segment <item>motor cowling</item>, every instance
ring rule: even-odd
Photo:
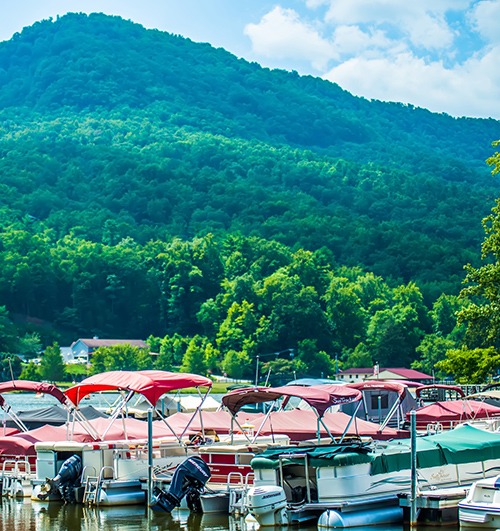
[[[75,501],[74,488],[80,485],[81,481],[82,467],[82,461],[81,457],[77,455],[73,455],[64,461],[58,473],[53,479],[47,478],[46,482],[42,487],[38,497],[39,499],[44,500],[51,494],[52,494],[58,490],[65,501],[71,503]]]
[[[200,494],[211,477],[210,469],[203,459],[197,456],[191,456],[182,462],[175,470],[169,489],[167,490],[156,487],[153,490],[153,495],[149,505],[154,509],[157,508],[170,513],[174,508],[180,506],[182,500],[187,497],[189,508],[195,511],[199,509],[197,502]]]
[[[249,489],[247,497],[249,511],[261,526],[267,526],[288,525],[287,501],[285,492],[283,488],[279,486],[261,486],[259,487],[253,487]]]

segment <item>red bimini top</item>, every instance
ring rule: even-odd
[[[305,387],[301,386],[288,385],[286,386],[271,388],[265,387],[258,387],[237,389],[227,394],[222,398],[222,402],[234,416],[244,405],[273,401],[283,397],[300,397],[316,410],[320,416],[323,416],[326,410],[333,405],[355,401],[361,399],[361,392],[341,385],[326,385]]]
[[[66,402],[66,398],[63,392],[57,387],[55,385],[43,382],[37,382],[26,380],[12,380],[10,381],[0,383],[0,407],[5,402],[1,394],[2,393],[14,391],[24,391],[28,392],[48,394],[55,397],[59,402],[63,404]]]
[[[156,370],[146,370],[142,371],[112,371],[98,374],[85,379],[80,383],[66,390],[64,394],[76,405],[86,396],[92,393],[104,391],[131,391],[142,394],[154,407],[162,395],[171,391],[193,387],[204,387],[211,388],[212,382],[209,378],[189,373],[178,373]]]

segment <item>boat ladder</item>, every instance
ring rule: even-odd
[[[85,505],[99,505],[99,500],[103,482],[105,478],[104,477],[104,473],[107,469],[113,471],[113,467],[107,466],[103,466],[100,471],[99,476],[87,476],[85,481],[85,485],[82,503]]]
[[[0,478],[1,492],[2,496],[14,497],[24,497],[25,494],[24,489],[31,475],[30,464],[27,459],[13,459],[4,461],[2,468],[2,473]]]
[[[249,473],[244,477],[240,472],[229,472],[227,482],[227,487],[229,494],[229,515],[236,516],[245,515],[248,511],[247,494],[250,484],[251,479],[253,483],[254,475],[253,471]],[[237,483],[231,481],[235,476],[237,480]]]

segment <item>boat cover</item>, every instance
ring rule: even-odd
[[[136,392],[146,397],[154,407],[161,396],[166,393],[171,391],[193,387],[204,387],[211,388],[212,382],[209,378],[189,373],[177,373],[155,370],[146,370],[144,371],[112,371],[98,374],[85,379],[80,383],[65,391],[65,395],[76,405],[87,395],[103,391],[115,391],[119,390]]]
[[[257,387],[236,389],[226,394],[222,399],[222,403],[234,415],[240,411],[244,405],[275,401],[281,398],[299,397],[306,402],[317,411],[319,416],[323,416],[326,410],[333,405],[348,403],[360,399],[362,394],[358,391],[345,386],[330,384],[332,385],[326,385],[307,387],[290,385],[279,387]]]
[[[409,469],[411,465],[411,453],[410,444],[407,440],[387,442],[383,449],[378,449],[365,444],[334,444],[306,447],[284,447],[265,450],[251,461],[252,468],[257,469],[265,468],[270,469],[279,468],[280,458],[283,465],[295,463],[304,463],[304,457],[307,453],[310,465],[319,467],[346,466],[352,464],[371,462],[371,475],[394,472]],[[500,458],[500,433],[487,431],[464,424],[454,429],[440,434],[417,438],[417,469],[453,464],[474,463]]]
[[[284,434],[288,435],[292,441],[303,441],[317,437],[318,424],[317,417],[313,411],[307,410],[294,409],[294,410],[272,412],[267,419],[265,415],[254,417],[251,422],[261,435]],[[380,433],[380,425],[356,418],[356,422],[352,422],[346,435],[369,437],[386,440],[400,437],[402,432],[392,428],[387,427]],[[341,412],[325,413],[322,419],[333,437],[338,437],[342,436],[351,418],[350,416]],[[325,437],[329,436],[324,426],[320,425],[320,436]],[[405,437],[409,434],[405,432]]]
[[[481,401],[471,400],[463,399],[465,400],[451,400],[436,402],[420,408],[416,410],[416,416],[417,426],[421,427],[430,423],[457,422],[481,418],[500,417],[500,407],[495,406]],[[407,412],[407,420],[410,421],[410,416]]]
[[[17,418],[30,430],[38,428],[48,424],[53,425],[60,425],[65,424],[68,420],[68,410],[54,404],[41,408],[26,410],[21,410],[16,413]],[[86,419],[92,419],[100,417],[107,417],[107,415],[99,411],[92,406],[87,406],[80,408],[80,411]],[[6,419],[5,423],[7,427],[15,427],[16,423],[12,420]]]

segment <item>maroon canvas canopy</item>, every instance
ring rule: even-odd
[[[284,434],[288,435],[292,441],[302,441],[316,438],[318,433],[317,417],[313,411],[295,409],[293,410],[272,412],[267,419],[264,415],[247,420],[248,423],[254,424],[256,428],[260,426],[259,431],[261,435]],[[324,426],[320,426],[320,435],[324,437],[330,436],[339,437],[343,435],[367,436],[377,439],[390,439],[400,437],[400,431],[386,427],[382,433],[378,424],[373,423],[359,419],[349,425],[351,416],[341,412],[327,413],[322,418],[330,433],[329,435]]]
[[[362,382],[350,383],[346,384],[346,386],[353,389],[357,389],[361,391],[366,390],[383,390],[397,392],[401,398],[403,396],[407,393],[407,387],[402,383],[395,382],[393,381],[389,382],[389,381],[368,380]]]
[[[65,391],[65,395],[76,405],[86,396],[92,393],[104,391],[132,391],[141,394],[154,406],[162,395],[171,391],[193,387],[212,387],[212,382],[209,378],[189,373],[177,373],[155,370],[146,370],[144,371],[111,371],[92,376]]]
[[[417,427],[424,427],[428,424],[438,422],[442,424],[449,422],[450,424],[463,421],[481,418],[497,417],[500,416],[500,408],[483,402],[472,400],[447,400],[449,401],[436,402],[427,406],[422,407],[416,410],[416,417]],[[409,421],[409,412],[406,417]]]
[[[420,387],[416,390],[416,394],[417,398],[421,398],[419,397],[428,390],[437,389],[442,389],[440,390],[456,393],[456,395],[461,397],[465,397],[465,394],[461,387],[453,385],[437,384],[430,385],[425,385]]]
[[[223,405],[227,407],[232,414],[236,415],[244,405],[274,401],[280,398],[300,397],[318,412],[319,416],[323,416],[326,410],[333,405],[355,401],[360,399],[361,393],[353,389],[348,389],[344,386],[338,385],[333,385],[313,386],[309,387],[289,385],[275,388],[259,387],[236,389],[225,395],[222,399]]]
[[[55,397],[60,402],[63,404],[66,402],[66,398],[63,392],[58,388],[55,385],[43,382],[37,382],[26,380],[13,380],[0,383],[0,405],[1,407],[5,402],[1,394],[6,392],[19,391],[48,394]]]

